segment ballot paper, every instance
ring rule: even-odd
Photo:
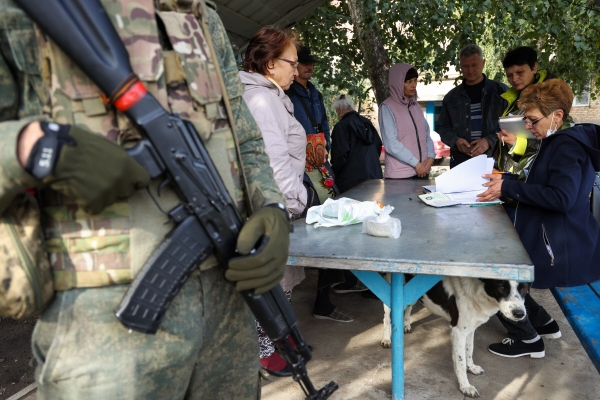
[[[481,155],[470,159],[460,164],[435,178],[436,186],[436,190],[445,194],[452,193],[457,193],[473,191],[483,191],[486,189],[482,185],[490,180],[481,177],[483,174],[492,174],[494,162],[493,158],[489,158],[485,155]]]
[[[487,190],[487,188],[482,186],[484,183],[489,182],[489,179],[482,178],[482,174],[492,174],[494,161],[493,158],[489,158],[485,155],[480,155],[464,162],[435,178],[436,185],[428,185],[422,187],[432,195],[437,194],[430,198],[419,196],[425,203],[436,207],[457,204],[497,204],[502,203],[498,200],[487,202],[477,202],[477,195]],[[441,192],[442,195],[436,195]]]

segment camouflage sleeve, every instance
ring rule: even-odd
[[[0,97],[0,121],[15,119],[18,111],[18,92],[17,85],[8,66],[3,54],[0,53],[0,93],[2,94]],[[0,31],[0,42],[4,36]]]
[[[27,114],[28,108],[24,101],[21,105],[20,99],[32,88],[25,86],[27,81],[25,77],[29,71],[26,65],[35,65],[37,70],[36,60],[30,59],[29,55],[36,54],[37,48],[28,49],[23,38],[30,38],[33,31],[33,24],[10,2],[1,1],[0,6],[0,148],[0,213],[4,212],[14,197],[26,188],[37,186],[38,182],[21,167],[16,154],[16,144],[18,136],[25,125],[42,117],[32,117],[19,119],[19,115]],[[33,95],[34,103],[29,114],[39,114],[40,104],[37,98]]]
[[[285,204],[285,200],[280,191],[271,173],[264,173],[271,170],[268,156],[265,151],[261,132],[242,97],[244,88],[239,78],[238,71],[234,55],[223,25],[216,12],[208,6],[208,24],[220,67],[222,72],[231,106],[245,174],[249,188],[251,202],[255,210],[269,203],[280,203]]]

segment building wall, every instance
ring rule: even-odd
[[[590,98],[590,106],[573,106],[571,110],[570,114],[576,123],[588,122],[593,123],[600,124],[600,98],[592,101]]]

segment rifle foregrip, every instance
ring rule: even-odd
[[[116,311],[116,316],[126,327],[139,332],[155,334],[170,303],[199,264],[213,252],[213,247],[203,228],[195,217],[189,216],[170,233],[146,263],[131,284],[127,292]]]

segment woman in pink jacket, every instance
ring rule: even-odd
[[[429,126],[425,119],[423,111],[417,101],[416,89],[418,77],[418,72],[412,65],[400,63],[392,66],[389,71],[389,86],[391,95],[382,104],[379,109],[379,123],[386,154],[384,178],[400,179],[419,178],[427,179],[435,156],[433,143],[429,133]]]

